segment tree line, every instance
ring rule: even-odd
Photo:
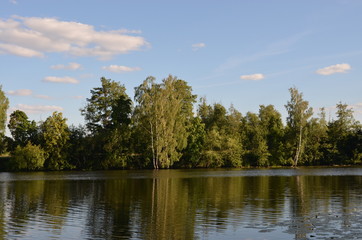
[[[61,112],[55,112],[44,121],[38,123],[29,120],[25,112],[18,110],[11,113],[8,126],[12,137],[5,136],[6,116],[9,102],[0,85],[0,153],[10,152],[10,158],[0,158],[2,170],[65,170],[69,169],[90,170],[98,169],[187,168],[297,166],[302,165],[342,165],[361,164],[362,154],[362,125],[354,119],[352,108],[340,102],[336,106],[336,119],[326,121],[325,109],[320,109],[319,116],[315,117],[312,109],[297,88],[289,88],[290,98],[285,106],[288,114],[284,124],[280,113],[271,105],[260,105],[258,113],[247,112],[244,116],[231,105],[228,109],[219,103],[209,104],[204,96],[198,100],[188,83],[174,76],[170,75],[159,83],[152,77],[146,78],[135,90],[134,101],[127,95],[125,86],[118,82],[102,77],[100,86],[92,89],[86,105],[80,111],[85,120],[86,125],[68,126]]]

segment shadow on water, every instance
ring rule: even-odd
[[[198,170],[121,171],[99,172],[61,172],[39,173],[0,173],[0,239],[47,239],[51,238],[74,239],[249,239],[358,239],[362,234],[362,169],[358,168],[324,168],[320,169]]]

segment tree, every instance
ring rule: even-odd
[[[67,119],[63,117],[62,113],[53,112],[52,116],[48,117],[45,122],[41,125],[42,130],[43,148],[46,154],[46,160],[45,165],[47,169],[52,170],[59,170],[66,169],[71,167],[68,162],[66,154],[67,152],[68,142],[70,133],[68,127],[66,123]]]
[[[319,118],[312,118],[308,123],[306,127],[306,131],[308,136],[307,142],[304,153],[304,158],[306,163],[310,165],[317,165],[325,163],[325,150],[328,146],[327,142],[327,125],[324,108],[320,108]]]
[[[101,130],[111,126],[113,124],[112,115],[114,111],[115,106],[119,100],[122,95],[127,99],[128,97],[125,92],[126,90],[124,86],[119,83],[103,77],[101,79],[101,87],[94,88],[90,91],[91,93],[91,98],[87,98],[88,104],[81,110],[81,114],[85,117],[87,124],[88,129],[93,133],[95,133]]]
[[[193,168],[191,167],[196,167],[199,165],[201,157],[202,157],[202,151],[204,146],[205,138],[205,127],[204,123],[202,123],[200,118],[198,117],[194,117],[192,121],[192,123],[189,129],[189,133],[187,141],[187,147],[183,150],[183,154],[181,164],[181,166],[186,167]]]
[[[360,157],[358,153],[353,153],[354,149],[350,147],[355,145],[352,139],[358,139],[358,137],[356,138],[360,129],[360,124],[354,118],[353,111],[350,107],[349,109],[347,104],[342,104],[340,101],[336,106],[337,110],[336,115],[337,115],[337,119],[329,123],[328,128],[328,136],[329,150],[328,148],[329,161],[339,164],[344,164],[352,162],[358,162]]]
[[[24,146],[17,146],[12,154],[12,158],[10,160],[10,169],[17,171],[21,170],[25,170],[30,171],[42,169],[45,161],[45,154],[41,147],[37,145],[33,145],[30,141]]]
[[[217,103],[212,106],[206,104],[206,99],[202,98],[199,106],[198,113],[202,121],[205,125],[205,129],[206,133],[204,146],[200,162],[200,167],[239,167],[242,165],[242,161],[241,157],[243,152],[243,145],[241,144],[241,140],[240,132],[242,115],[232,105],[228,112],[223,105]]]
[[[139,87],[135,88],[135,100],[139,103],[135,110],[135,117],[138,127],[143,129],[145,133],[148,137],[146,145],[152,156],[152,164],[155,169],[162,168],[169,168],[180,159],[182,150],[187,146],[188,129],[191,123],[193,115],[192,109],[196,96],[191,93],[192,89],[186,82],[171,75],[164,79],[161,84],[155,84],[155,77],[148,77]]]
[[[0,155],[5,149],[5,145],[4,141],[5,129],[7,117],[7,112],[9,105],[9,101],[2,89],[2,85],[0,85]]]
[[[71,125],[69,128],[69,142],[68,140],[69,146],[67,155],[68,159],[68,162],[73,166],[78,169],[85,170],[85,169],[89,170],[94,168],[92,158],[93,156],[92,147],[91,147],[94,140],[92,137],[87,134],[87,130],[85,126],[81,125],[77,126]]]
[[[8,127],[14,140],[16,146],[17,145],[24,146],[29,142],[27,141],[31,141],[35,144],[35,137],[37,133],[37,127],[35,121],[29,121],[27,116],[26,113],[20,110],[15,110],[10,116]]]
[[[90,145],[90,151],[93,152],[94,167],[103,169],[125,167],[127,164],[127,154],[129,145],[130,131],[129,126],[131,122],[132,102],[126,93],[126,88],[118,82],[102,77],[101,80],[101,87],[94,88],[91,91],[92,96],[87,99],[88,103],[85,108],[81,109],[81,112],[87,123],[87,128],[91,131],[93,144]]]
[[[269,105],[265,106],[260,104],[259,113],[260,125],[265,135],[267,147],[269,152],[268,165],[274,165],[272,166],[281,165],[285,165],[284,150],[284,141],[283,143],[284,135],[284,128],[282,120],[281,115],[274,107],[273,105]]]
[[[305,127],[307,124],[309,119],[313,114],[313,110],[309,106],[308,101],[303,100],[303,94],[299,93],[298,89],[294,88],[290,88],[289,90],[291,98],[285,106],[288,113],[287,122],[287,130],[288,140],[290,144],[289,148],[292,155],[294,152],[293,162],[293,166],[297,166],[299,158],[303,151],[303,148],[306,142]]]
[[[243,141],[246,152],[245,151],[245,156],[247,164],[253,166],[269,166],[268,159],[270,155],[268,148],[266,137],[266,132],[262,125],[258,115],[254,113],[248,112],[244,119],[243,130],[243,134],[244,136]]]
[[[127,162],[129,153],[131,131],[130,130],[131,118],[132,106],[132,102],[130,98],[126,95],[121,95],[115,102],[115,103],[112,107],[112,111],[111,115],[112,119],[112,123],[110,129],[104,132],[106,138],[104,147],[105,153],[105,158],[102,164],[102,168],[124,168],[127,166]]]

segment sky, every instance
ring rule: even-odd
[[[288,89],[296,86],[317,114],[319,108],[326,107],[328,120],[335,119],[335,105],[340,102],[347,104],[353,109],[355,118],[362,122],[362,0],[307,0],[303,1],[277,0],[185,0],[179,1],[117,0],[0,0],[0,83],[10,102],[8,114],[18,109],[26,112],[30,120],[43,121],[55,111],[60,111],[68,120],[68,125],[85,124],[79,110],[85,106],[91,89],[100,86],[100,78],[105,77],[124,84],[130,97],[134,97],[134,88],[138,86],[149,76],[154,76],[160,82],[170,74],[187,81],[199,97],[206,97],[209,104],[220,103],[227,108],[232,105],[244,115],[249,111],[257,113],[260,105],[272,104],[286,119],[285,105],[290,98]]]

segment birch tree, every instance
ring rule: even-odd
[[[154,77],[148,77],[140,86],[135,88],[135,99],[138,104],[135,110],[136,125],[142,130],[147,137],[146,142],[147,149],[151,152],[153,168],[169,168],[180,159],[182,150],[187,146],[188,129],[191,124],[193,114],[192,111],[196,96],[192,95],[191,88],[186,82],[170,75],[166,78],[161,83],[157,84]]]
[[[2,86],[0,84],[0,152],[1,154],[4,150],[5,146],[3,138],[4,138],[7,115],[7,111],[9,106],[9,101],[5,94],[2,90]]]
[[[298,163],[298,162],[303,151],[303,148],[306,142],[305,126],[307,125],[309,118],[313,115],[313,111],[311,107],[309,107],[309,102],[304,100],[303,99],[303,94],[299,92],[297,88],[290,88],[289,90],[291,98],[285,106],[288,113],[287,122],[287,133],[289,138],[290,148],[290,154],[294,155],[292,158],[294,168]]]

